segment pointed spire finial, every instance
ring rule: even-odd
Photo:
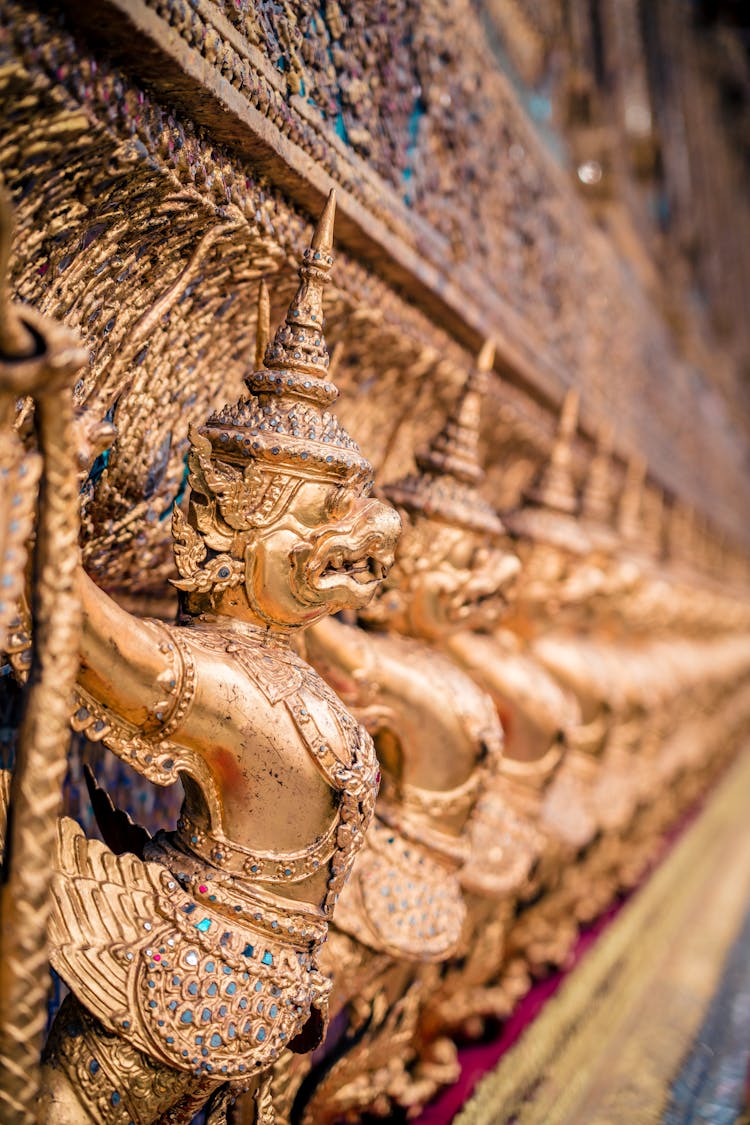
[[[487,376],[494,362],[495,342],[488,338],[484,343],[448,416],[443,427],[430,443],[428,449],[417,454],[417,465],[423,473],[447,473],[468,484],[477,485],[484,478],[484,470],[480,460],[479,451],[481,412],[482,401],[487,389]]]
[[[661,558],[665,544],[665,510],[664,493],[657,484],[644,488],[642,498],[642,534],[646,545],[657,558]]]
[[[577,388],[571,387],[567,391],[562,404],[558,434],[559,438],[564,438],[569,445],[576,433],[580,408],[580,392]]]
[[[324,335],[323,294],[333,262],[332,252],[335,211],[335,191],[331,190],[314,230],[310,245],[304,252],[299,269],[299,285],[287,311],[284,323],[277,329],[274,339],[267,347],[264,359],[265,367],[249,375],[246,380],[247,387],[255,394],[283,394],[291,398],[311,400],[321,405],[329,405],[338,395],[337,387],[328,379],[329,358]]]
[[[567,514],[574,514],[578,505],[575,484],[572,473],[572,448],[577,429],[580,400],[580,394],[577,388],[568,388],[561,409],[557,433],[549,460],[534,484],[527,493],[527,499],[537,506],[551,509]]]
[[[612,517],[613,495],[612,462],[615,432],[613,424],[606,420],[599,429],[595,452],[591,460],[582,498],[582,513],[585,518],[602,525],[608,525]]]
[[[641,530],[640,524],[642,508],[643,493],[647,472],[647,461],[641,454],[635,454],[629,459],[618,511],[617,529],[622,538],[633,541],[638,538]]]
[[[255,367],[260,369],[270,338],[270,298],[268,288],[265,280],[261,279],[259,287],[256,332]]]
[[[679,563],[684,561],[685,551],[685,511],[683,503],[677,496],[673,496],[669,508],[667,528],[667,538],[668,554],[670,561]]]
[[[496,350],[496,345],[494,339],[488,337],[483,343],[477,358],[474,370],[479,373],[489,373],[493,368]]]
[[[479,448],[482,401],[487,389],[488,375],[494,362],[495,343],[488,339],[484,343],[442,428],[426,449],[416,455],[418,472],[386,487],[384,491],[393,503],[460,526],[464,526],[498,535],[505,529],[495,511],[479,494],[478,487],[484,477]]]
[[[329,357],[324,336],[323,295],[333,262],[332,251],[335,194],[331,192],[299,267],[299,283],[284,320],[265,350],[264,362],[244,379],[250,394],[214,412],[199,433],[209,441],[217,460],[251,460],[273,472],[291,470],[332,480],[371,479],[372,468],[351,437],[329,409],[339,392],[329,375]],[[268,333],[268,296],[264,284],[260,284],[256,344],[260,349]]]
[[[322,212],[316,224],[311,241],[311,250],[330,256],[333,248],[333,239],[336,205],[336,198],[335,189],[331,189],[328,196]]]

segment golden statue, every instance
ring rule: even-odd
[[[647,540],[641,529],[641,506],[646,463],[636,457],[630,462],[617,509],[617,528],[612,528],[613,500],[610,478],[611,430],[605,427],[590,467],[582,504],[585,531],[593,546],[591,558],[580,570],[594,567],[599,580],[590,584],[591,595],[586,600],[588,616],[573,633],[559,628],[539,638],[534,649],[547,668],[570,690],[574,691],[591,728],[601,730],[589,780],[588,793],[598,831],[619,837],[635,812],[640,779],[639,762],[632,752],[639,743],[645,718],[632,672],[633,661],[618,634],[623,631],[619,619],[634,592],[648,580],[650,559],[642,552]],[[611,879],[605,887],[605,873],[601,870],[590,882],[598,887],[595,905],[585,908],[584,913],[595,912],[612,892]],[[647,662],[647,654],[641,654],[641,661]]]
[[[80,568],[78,459],[101,448],[107,428],[73,416],[72,383],[86,357],[69,330],[0,296],[0,553],[0,642],[28,689],[14,772],[0,774],[0,845],[6,850],[0,934],[0,1117],[5,1125],[32,1125],[40,1112],[54,1125],[186,1125],[203,1105],[219,1125],[237,1094],[233,1125],[293,1119],[314,1125],[365,1112],[413,1111],[456,1074],[455,1032],[479,1033],[487,1018],[507,1016],[533,976],[566,959],[578,929],[642,876],[666,827],[694,801],[747,729],[748,619],[742,591],[664,561],[664,499],[653,487],[644,500],[645,464],[634,458],[612,527],[611,430],[603,431],[579,504],[572,459],[579,398],[568,394],[551,456],[519,509],[502,520],[480,494],[479,421],[492,347],[486,344],[450,415],[411,475],[382,489],[403,516],[404,538],[396,510],[369,496],[372,469],[328,408],[336,397],[323,332],[322,292],[330,270],[334,201],[330,197],[300,268],[300,286],[271,345],[267,292],[261,284],[256,365],[245,396],[190,432],[188,511],[172,516],[181,608],[178,624],[134,618],[98,589]],[[176,831],[148,835],[92,786],[103,844],[58,815],[70,724],[159,786],[181,781],[186,796]],[[40,1068],[48,958],[71,990],[53,1025]],[[0,284],[4,285],[11,234],[7,210],[0,203]],[[316,1059],[330,1009],[338,1024]],[[694,551],[706,562],[704,532]]]
[[[112,847],[87,839],[73,821],[61,820],[50,932],[52,963],[72,992],[57,1015],[47,1046],[41,1105],[51,1123],[188,1122],[209,1096],[217,1108],[236,1089],[256,1089],[259,1121],[266,1101],[260,1078],[286,1048],[307,1052],[322,1038],[330,983],[318,969],[319,954],[334,907],[369,824],[379,778],[371,738],[291,645],[292,635],[329,613],[365,607],[391,564],[400,525],[395,511],[370,496],[371,467],[329,409],[338,392],[328,377],[321,296],[330,270],[335,201],[331,193],[300,268],[300,285],[260,369],[247,377],[248,396],[220,410],[190,434],[188,518],[175,507],[173,527],[181,604],[179,624],[140,620],[123,611],[79,570],[79,591],[83,609],[75,727],[100,740],[145,777],[162,786],[181,780],[186,795],[176,831],[150,837],[98,798],[102,830]]]
[[[570,472],[570,444],[575,428],[577,397],[569,394],[549,460],[525,496],[524,506],[505,517],[523,563],[516,597],[505,620],[487,633],[456,633],[445,641],[449,651],[490,695],[506,730],[505,752],[495,788],[509,813],[525,831],[528,844],[526,871],[517,873],[514,896],[503,893],[513,878],[510,866],[498,864],[495,900],[475,909],[476,946],[454,973],[453,986],[442,1002],[442,1020],[457,1020],[465,1033],[480,1033],[485,1017],[507,1017],[538,966],[563,961],[575,936],[575,925],[560,897],[560,881],[565,868],[594,835],[595,827],[582,784],[575,740],[583,724],[577,700],[548,673],[535,656],[530,641],[561,592],[588,544],[569,517],[575,498]],[[488,817],[485,850],[491,856],[494,841],[502,838],[503,823]],[[530,909],[524,903],[542,893],[541,904]]]
[[[527,493],[522,507],[505,517],[525,564],[523,573],[526,579],[519,591],[516,614],[507,627],[525,642],[524,652],[542,677],[549,675],[537,651],[547,632],[562,625],[563,636],[573,633],[601,588],[602,574],[597,564],[597,546],[586,528],[577,518],[579,502],[572,469],[572,443],[576,432],[579,404],[578,391],[570,391],[566,396],[550,458]],[[568,839],[575,850],[590,842],[596,830],[586,792],[589,770],[587,757],[597,747],[601,726],[593,719],[586,701],[566,693],[568,721],[564,728],[566,751],[546,795],[545,810],[555,834]]]
[[[589,788],[596,768],[594,757],[604,732],[598,716],[591,716],[585,702],[547,669],[536,650],[548,630],[563,623],[562,636],[585,616],[589,602],[600,589],[603,578],[591,539],[576,518],[579,502],[572,471],[572,443],[575,436],[579,401],[576,390],[567,394],[550,456],[525,494],[522,505],[504,517],[523,563],[516,598],[506,619],[488,635],[459,634],[449,639],[450,650],[490,693],[507,728],[506,749],[501,768],[505,801],[536,836],[536,862],[522,898],[534,900],[528,906],[521,901],[515,922],[510,918],[491,970],[487,963],[483,998],[487,1015],[504,1016],[510,1011],[517,996],[528,986],[530,975],[565,960],[578,932],[573,904],[578,891],[569,877],[576,872],[576,858],[593,840],[598,830]],[[466,1002],[465,989],[457,1004]]]
[[[505,543],[503,525],[476,488],[484,475],[477,457],[481,401],[495,348],[486,344],[441,432],[417,458],[417,472],[382,489],[387,498],[400,509],[404,528],[393,567],[373,602],[359,613],[360,629],[335,620],[322,621],[306,634],[306,654],[373,734],[383,774],[374,821],[337,910],[328,954],[337,967],[333,1005],[347,1008],[350,1026],[368,1025],[367,1035],[324,1076],[304,1119],[319,1122],[368,1106],[377,1090],[382,1113],[390,1103],[420,1104],[439,1084],[453,1077],[455,1050],[447,1040],[432,1044],[411,1074],[421,1003],[437,974],[433,967],[476,939],[466,922],[467,884],[494,896],[505,880],[510,898],[533,862],[528,833],[506,808],[503,845],[487,855],[479,805],[492,804],[494,818],[504,815],[494,781],[502,751],[502,727],[491,699],[440,647],[453,631],[491,625],[504,608],[503,593],[517,574],[518,562]]]
[[[598,638],[603,624],[611,624],[622,590],[633,581],[636,571],[616,555],[617,537],[610,525],[611,499],[608,477],[608,466],[611,435],[607,428],[602,435],[583,493],[582,505],[583,517],[579,534],[586,537],[587,549],[563,585],[563,597],[569,607],[574,606],[577,620],[575,628],[558,623],[536,637],[533,646],[536,657],[564,688],[574,693],[581,709],[582,725],[573,735],[592,822],[590,841],[595,832],[620,822],[632,812],[632,785],[629,778],[617,778],[601,766],[612,731],[612,712],[622,700],[621,682],[617,677],[611,641]]]

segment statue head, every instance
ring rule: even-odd
[[[329,409],[339,392],[327,376],[329,359],[323,332],[323,289],[332,265],[332,242],[335,201],[332,191],[299,269],[300,283],[283,323],[265,351],[265,362],[244,380],[250,393],[212,415],[203,427],[190,429],[188,517],[174,509],[173,532],[184,608],[188,613],[219,612],[279,630],[305,627],[329,613],[366,607],[391,565],[401,523],[394,509],[371,497],[372,467]],[[268,300],[263,285],[259,305],[259,341],[268,340]]]
[[[426,451],[416,454],[417,472],[383,488],[384,495],[401,511],[404,528],[393,569],[375,601],[362,616],[366,621],[434,641],[454,631],[491,627],[503,611],[520,563],[507,546],[504,526],[494,510],[477,491],[484,475],[478,452],[481,405],[494,355],[494,344],[486,342],[445,425]]]

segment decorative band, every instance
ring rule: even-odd
[[[183,812],[177,822],[177,831],[180,842],[185,848],[213,867],[255,881],[270,883],[292,883],[301,881],[317,873],[332,856],[336,848],[336,838],[339,821],[336,817],[324,834],[308,847],[289,853],[252,850],[204,829]]]

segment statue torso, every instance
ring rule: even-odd
[[[291,649],[253,632],[211,625],[165,626],[157,626],[180,651],[191,696],[180,728],[170,733],[168,726],[148,737],[124,724],[91,699],[86,700],[88,732],[97,735],[140,772],[163,784],[182,777],[186,797],[176,836],[178,844],[223,871],[251,882],[274,883],[274,893],[331,906],[345,876],[370,816],[377,785],[377,766],[371,739],[321,677]],[[202,679],[212,683],[212,711],[199,707]],[[349,826],[344,846],[340,829],[343,821]]]
[[[496,762],[502,749],[502,732],[493,704],[485,692],[449,658],[421,641],[392,634],[370,633],[327,620],[314,628],[309,641],[310,658],[379,740],[386,734],[395,746],[391,761],[383,761],[385,781],[438,794],[463,788],[471,783],[478,765],[490,759]]]

